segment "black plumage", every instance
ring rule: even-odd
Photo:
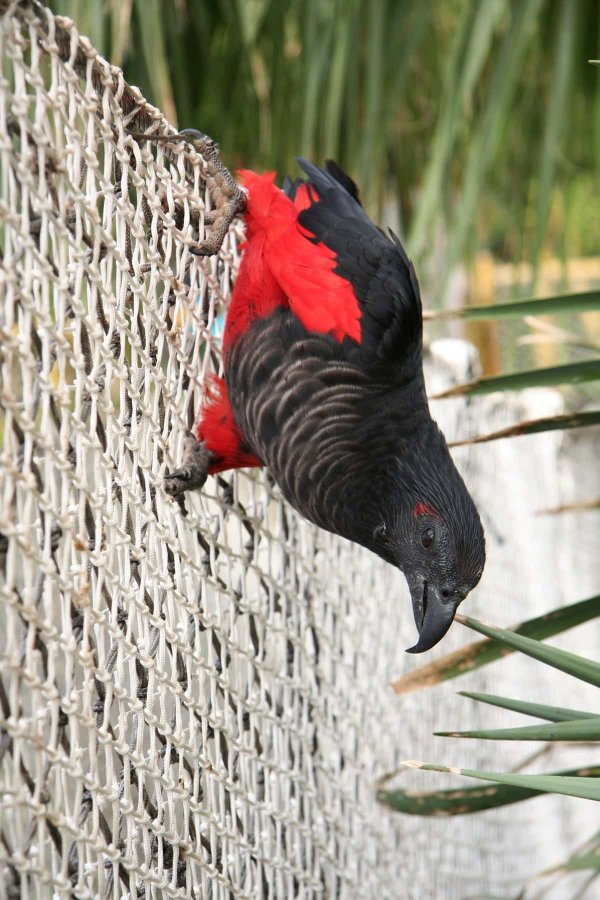
[[[484,535],[478,513],[428,407],[422,367],[422,307],[416,274],[399,240],[375,227],[361,206],[355,183],[333,162],[320,169],[301,160],[306,179],[286,180],[287,200],[268,178],[249,173],[248,246],[233,294],[225,332],[225,381],[216,400],[205,407],[195,443],[188,452],[186,466],[169,476],[168,491],[173,494],[203,484],[206,474],[241,465],[266,465],[288,501],[311,522],[365,546],[404,572],[411,592],[419,639],[412,652],[429,649],[445,634],[460,603],[481,577],[485,560]]]

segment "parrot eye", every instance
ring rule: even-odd
[[[434,532],[432,528],[427,528],[422,532],[421,537],[421,544],[425,549],[429,549],[432,545],[434,541]]]

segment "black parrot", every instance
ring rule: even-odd
[[[446,634],[459,604],[481,579],[485,558],[484,534],[477,510],[451,458],[445,439],[429,413],[422,368],[422,307],[415,271],[397,237],[388,237],[370,221],[360,203],[355,183],[332,161],[323,170],[301,160],[306,180],[288,181],[283,192],[274,185],[274,174],[240,173],[247,192],[245,250],[227,316],[224,339],[225,378],[211,380],[196,433],[187,440],[182,468],[167,476],[166,489],[173,495],[202,485],[208,474],[242,466],[266,466],[291,504],[311,522],[363,545],[404,572],[410,589],[419,639],[409,652],[427,651]]]

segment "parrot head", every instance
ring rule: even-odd
[[[374,492],[363,507],[370,535],[363,543],[388,562],[394,565],[404,573],[409,587],[419,639],[407,652],[418,653],[428,650],[441,640],[452,624],[458,606],[480,580],[485,562],[485,540],[482,525],[475,505],[451,457],[442,434],[432,421],[424,439],[413,441],[388,463],[383,490]]]

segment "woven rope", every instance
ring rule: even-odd
[[[179,897],[335,894],[343,874],[356,884],[361,833],[355,820],[358,779],[353,763],[342,763],[342,748],[353,740],[357,710],[343,710],[333,691],[321,697],[322,671],[339,667],[350,676],[353,659],[340,658],[346,598],[341,583],[326,591],[310,560],[324,552],[328,566],[341,551],[330,539],[297,521],[278,500],[267,479],[219,479],[179,510],[160,490],[163,473],[176,464],[185,430],[192,424],[205,374],[218,367],[219,323],[238,261],[237,235],[233,230],[217,258],[201,261],[188,250],[202,235],[209,200],[204,160],[183,144],[167,148],[134,141],[128,131],[172,132],[164,118],[78,35],[73,24],[27,4],[13,4],[3,18],[0,51],[4,63],[1,93],[3,253],[1,531],[3,575],[1,626],[6,641],[1,672],[4,784],[1,844],[6,897],[73,891],[80,897],[133,895]],[[342,856],[335,849],[340,821],[354,834]]]
[[[509,892],[530,869],[529,842],[528,819],[511,814],[511,867],[502,815],[476,831],[398,817],[375,804],[375,779],[422,746],[438,720],[435,709],[406,708],[403,725],[388,681],[399,673],[401,649],[414,639],[407,596],[399,575],[369,554],[310,526],[284,504],[266,472],[214,478],[180,507],[161,491],[163,475],[179,463],[183,437],[194,420],[207,373],[218,369],[222,318],[239,260],[239,227],[232,228],[218,256],[201,260],[189,251],[211,229],[212,164],[186,143],[167,145],[134,140],[130,132],[173,133],[169,123],[64,20],[34,3],[0,1],[0,279],[0,777],[0,897],[307,898],[454,898],[483,889]],[[458,702],[448,699],[444,724],[457,723]],[[471,407],[457,400],[464,424]]]

